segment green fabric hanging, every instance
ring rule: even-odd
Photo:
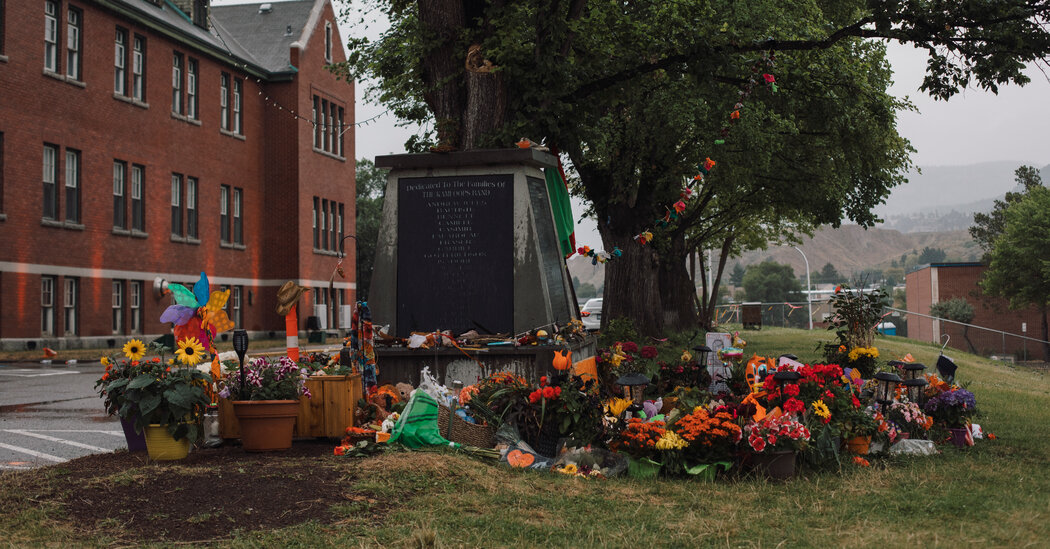
[[[545,173],[546,184],[551,203],[557,233],[563,256],[566,257],[575,252],[572,239],[574,231],[574,223],[571,205],[566,184],[556,168],[546,168]]]

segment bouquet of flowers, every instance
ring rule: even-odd
[[[664,421],[645,421],[640,418],[631,418],[626,426],[612,441],[609,446],[613,450],[625,453],[636,459],[647,458],[652,459],[658,456],[660,451],[657,447],[657,443],[664,437],[666,430]]]
[[[670,429],[687,443],[685,450],[686,456],[700,463],[710,463],[727,460],[732,456],[737,444],[742,439],[742,428],[736,423],[732,411],[722,407],[713,412],[700,406],[692,412],[676,420]]]
[[[769,415],[760,421],[751,423],[744,428],[748,438],[748,443],[751,449],[755,453],[782,451],[799,451],[805,449],[810,438],[810,431],[792,415],[786,414],[777,417]]]
[[[107,413],[111,415],[118,415],[125,419],[130,419],[119,413],[126,401],[127,383],[143,371],[142,362],[160,362],[160,358],[155,357],[147,361],[143,360],[148,350],[154,350],[158,348],[154,343],[147,346],[137,339],[132,339],[123,346],[124,359],[119,358],[115,355],[101,357],[100,361],[105,367],[105,371],[95,384],[95,389],[103,399]]]
[[[895,402],[888,407],[887,414],[890,421],[897,425],[898,431],[909,433],[910,438],[925,439],[929,430],[933,424],[933,419],[925,414],[916,402]]]
[[[939,422],[950,428],[960,428],[965,426],[970,419],[978,414],[975,396],[972,392],[961,388],[956,388],[941,393],[930,399],[925,406],[925,412]]]
[[[244,368],[244,377],[243,386],[239,368],[231,362],[227,364],[227,372],[219,383],[219,396],[226,399],[243,400],[296,400],[301,396],[312,397],[305,383],[310,374],[305,368],[301,369],[297,363],[287,356],[282,356],[275,361],[262,356],[251,360]]]

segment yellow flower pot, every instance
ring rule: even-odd
[[[189,437],[176,441],[168,431],[166,425],[150,424],[145,429],[145,435],[147,450],[150,459],[159,461],[170,460],[177,460],[186,458],[188,454],[190,446]]]

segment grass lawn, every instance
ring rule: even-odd
[[[229,515],[230,535],[211,540],[225,547],[292,546],[495,547],[541,546],[570,547],[894,547],[912,545],[939,547],[1050,547],[1050,441],[1050,380],[1046,375],[951,351],[959,367],[958,378],[975,393],[984,415],[976,421],[999,438],[965,450],[943,445],[939,456],[874,458],[870,469],[849,465],[839,473],[810,473],[781,485],[751,478],[711,483],[682,480],[641,481],[626,479],[591,481],[550,474],[514,471],[454,454],[431,452],[390,452],[368,460],[325,457],[308,462],[275,454],[267,457],[268,467],[284,467],[290,476],[313,467],[334,468],[340,481],[315,495],[329,504],[330,517],[277,529],[237,530],[237,516],[243,509],[226,508],[208,513]],[[208,467],[150,464],[130,470],[101,470],[91,479],[72,479],[62,464],[30,471],[4,473],[0,478],[0,539],[14,546],[60,544],[87,546],[129,543],[118,507],[112,519],[80,524],[67,518],[79,491],[132,481],[149,491],[151,478],[180,476],[207,483]],[[740,332],[747,341],[746,354],[775,355],[792,352],[805,362],[818,360],[817,341],[831,338],[828,332],[765,328],[758,332]],[[883,362],[909,353],[932,370],[940,347],[890,336],[876,340]],[[194,528],[194,520],[173,521],[171,528]],[[264,481],[247,489],[266,491]]]

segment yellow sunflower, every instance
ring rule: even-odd
[[[110,363],[108,357],[104,356],[100,358],[100,361],[102,365],[107,365],[107,367]]]
[[[827,405],[820,399],[812,403],[813,412],[825,420],[831,418],[831,413]]]
[[[125,344],[122,349],[125,355],[129,360],[136,361],[140,360],[144,356],[146,352],[144,344],[139,339],[132,339]]]
[[[194,366],[204,360],[205,351],[202,345],[196,337],[182,339],[178,343],[178,348],[175,352],[178,359],[183,365]]]

